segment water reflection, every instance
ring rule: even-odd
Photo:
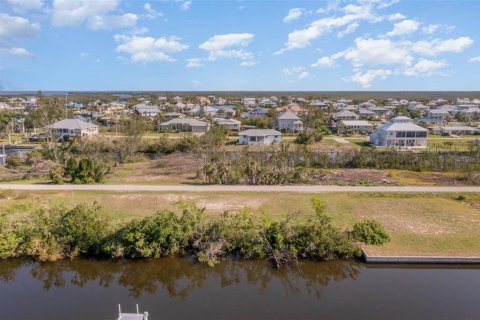
[[[356,279],[361,270],[361,265],[351,261],[342,261],[315,263],[304,263],[279,270],[274,270],[269,263],[261,261],[235,261],[227,260],[214,268],[210,268],[188,260],[179,258],[165,258],[156,260],[129,261],[125,260],[113,261],[102,261],[86,259],[67,260],[47,263],[41,263],[16,260],[0,263],[0,277],[4,282],[15,278],[15,270],[21,267],[30,267],[30,273],[36,280],[41,282],[45,291],[54,288],[62,288],[69,284],[80,287],[90,283],[106,288],[114,284],[127,288],[130,296],[137,298],[145,294],[153,294],[160,289],[166,290],[170,297],[185,299],[195,289],[204,287],[208,279],[217,278],[222,288],[246,283],[250,286],[255,287],[259,293],[263,293],[273,281],[280,284],[286,296],[300,294],[303,289],[308,293],[320,297],[322,289],[332,281],[340,281],[346,279]]]

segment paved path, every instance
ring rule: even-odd
[[[335,141],[342,144],[348,144],[351,142],[347,140],[342,138],[335,138],[334,141]]]
[[[17,190],[46,191],[56,190],[63,191],[111,191],[132,192],[145,191],[168,192],[243,192],[247,191],[252,192],[288,192],[311,193],[334,192],[456,192],[460,193],[471,192],[480,192],[480,187],[432,186],[434,187],[414,186],[338,186],[332,185],[328,186],[310,185],[280,186],[259,186],[237,185],[109,185],[105,184],[83,185],[58,185],[36,184],[0,184],[0,190],[10,189]]]

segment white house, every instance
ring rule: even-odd
[[[359,118],[360,117],[356,114],[350,111],[346,110],[343,110],[333,114],[332,118],[336,121],[341,120],[358,120]]]
[[[156,116],[160,113],[158,106],[154,105],[138,104],[134,106],[133,105],[133,110],[138,114],[142,116],[148,117],[152,117],[152,118]]]
[[[359,120],[341,120],[338,126],[338,132],[339,134],[346,133],[358,133],[363,134],[372,133],[373,131],[373,125],[368,122],[369,121]]]
[[[273,143],[277,143],[281,142],[282,134],[281,132],[271,129],[249,129],[239,133],[239,144],[244,145],[269,145]]]
[[[55,123],[48,127],[51,131],[52,135],[57,138],[61,138],[67,140],[73,137],[78,137],[82,138],[91,136],[98,135],[98,126],[94,124],[90,123],[77,119],[65,119]]]
[[[299,117],[292,112],[288,111],[281,114],[280,115],[277,120],[277,128],[282,131],[295,132],[299,132],[303,131],[303,124]]]
[[[202,134],[208,131],[208,123],[196,119],[188,118],[175,118],[173,119],[159,124],[159,130],[165,132],[191,132],[195,134]]]
[[[427,147],[427,129],[424,128],[413,123],[411,118],[403,116],[398,116],[390,122],[378,127],[376,131],[370,135],[370,140],[372,144],[376,146],[397,147]]]
[[[222,126],[226,126],[229,130],[234,131],[240,131],[241,121],[235,119],[231,119],[215,118],[214,121],[217,124]]]

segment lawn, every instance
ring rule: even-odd
[[[375,219],[383,224],[391,236],[391,242],[381,247],[367,246],[366,251],[372,255],[463,255],[480,256],[480,194],[468,194],[460,198],[453,194],[425,194],[357,193],[353,194],[337,193],[319,195],[327,204],[327,210],[333,217],[336,225],[342,228],[350,228],[352,224],[363,219]],[[67,192],[55,191],[34,192],[18,191],[1,191],[0,196],[0,206],[3,212],[16,217],[27,217],[37,209],[58,206],[70,207],[79,203],[99,202],[118,223],[150,215],[159,210],[168,208],[173,209],[178,200],[192,200],[207,208],[207,218],[218,215],[225,211],[236,212],[247,206],[259,214],[265,213],[276,220],[294,212],[304,216],[313,214],[310,203],[313,194],[301,194],[254,192],[187,193],[181,192],[106,192],[72,191]]]

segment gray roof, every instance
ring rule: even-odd
[[[299,120],[300,118],[292,112],[291,111],[287,111],[283,113],[278,117],[278,120]]]
[[[183,124],[198,127],[206,127],[207,125],[207,123],[196,119],[188,118],[177,118],[161,123],[160,126],[167,126],[171,124]]]
[[[407,117],[403,116],[399,116],[395,118],[390,122],[385,124],[378,127],[378,130],[393,131],[416,131],[425,132],[429,131],[427,129],[417,125],[413,123],[411,119]]]
[[[270,129],[249,129],[238,133],[239,136],[280,136],[283,134],[282,133],[276,130]]]
[[[81,129],[98,128],[98,126],[94,124],[90,123],[77,119],[65,119],[55,123],[50,126],[49,127],[53,129],[63,129],[76,130]]]
[[[343,120],[340,122],[344,125],[349,126],[374,126],[368,122],[369,121],[359,120]]]

